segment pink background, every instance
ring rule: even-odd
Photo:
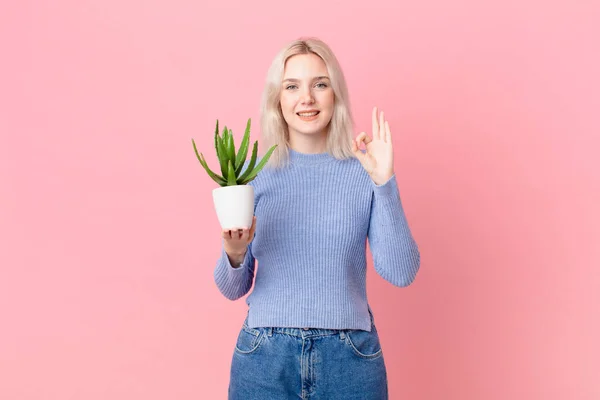
[[[599,55],[598,2],[530,1],[321,2],[239,1],[169,1],[72,0],[68,1],[4,1],[0,7],[0,322],[0,399],[225,399],[234,342],[246,311],[245,298],[232,303],[217,292],[212,275],[220,244],[219,227],[212,207],[211,190],[215,187],[193,155],[192,136],[213,166],[212,131],[217,117],[240,137],[248,117],[254,119],[253,139],[258,138],[259,100],[268,64],[283,44],[302,35],[316,35],[331,45],[346,73],[359,132],[370,129],[371,106],[381,106],[390,122],[395,143],[396,173],[408,218],[422,253],[422,268],[412,287],[397,289],[375,274],[369,257],[368,288],[386,357],[392,399],[600,399],[600,268]]]

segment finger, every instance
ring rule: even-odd
[[[368,136],[366,132],[362,132],[356,137],[357,142],[361,142],[359,141],[363,140],[366,142],[364,143],[370,143],[372,140],[370,136]]]
[[[374,107],[372,113],[372,134],[374,139],[379,139],[379,127],[377,119],[377,107]]]
[[[372,140],[365,132],[361,132],[356,138],[355,141],[357,146],[360,148],[360,144],[362,140],[365,144],[365,146],[371,142]]]
[[[231,239],[235,240],[239,240],[239,237],[240,229],[235,227],[229,230],[228,231],[228,237]]]
[[[364,165],[364,163],[366,160],[366,155],[360,150],[356,141],[353,141],[352,144],[352,149],[354,154],[359,161]]]
[[[385,140],[385,126],[384,113],[382,110],[379,116],[379,138],[383,140]]]
[[[391,132],[388,121],[386,121],[385,124],[385,140],[386,142],[391,144],[392,142]]]

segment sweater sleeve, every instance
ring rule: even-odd
[[[395,173],[389,180],[381,185],[377,185],[372,180],[373,190],[368,236],[369,245],[373,258],[374,268],[381,277],[396,286],[402,287],[410,285],[414,279],[420,266],[420,252],[411,232],[401,203]]]
[[[253,282],[255,267],[255,259],[252,253],[252,243],[249,244],[245,257],[241,265],[236,268],[232,266],[226,253],[222,241],[221,253],[214,270],[214,276],[215,282],[220,292],[227,298],[231,300],[236,300],[245,295],[249,291],[252,286]]]
[[[224,249],[224,239],[222,239],[220,256],[216,264],[214,271],[214,280],[220,292],[227,298],[231,300],[237,300],[249,292],[253,284],[255,269],[255,259],[252,252],[252,241],[248,246],[245,257],[241,265],[236,268],[232,266]],[[259,177],[247,184],[254,187]],[[258,199],[255,193],[254,204],[254,212],[256,211],[257,201]],[[250,160],[245,160],[243,170],[248,167]],[[257,157],[256,163],[260,161],[261,157]]]

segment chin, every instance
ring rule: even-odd
[[[322,132],[326,129],[326,126],[320,126],[310,127],[310,128],[299,126],[301,127],[294,127],[297,132],[307,135],[316,135]]]

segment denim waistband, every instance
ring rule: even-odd
[[[273,333],[281,333],[293,336],[302,337],[302,338],[335,335],[339,335],[351,330],[353,329],[334,329],[314,328],[306,327],[308,328],[286,327],[263,327],[249,328],[247,323],[248,319],[248,314],[244,321],[243,326],[248,329],[265,330],[268,336],[272,336]],[[374,318],[370,308],[369,313],[371,321],[371,330],[375,330]]]

